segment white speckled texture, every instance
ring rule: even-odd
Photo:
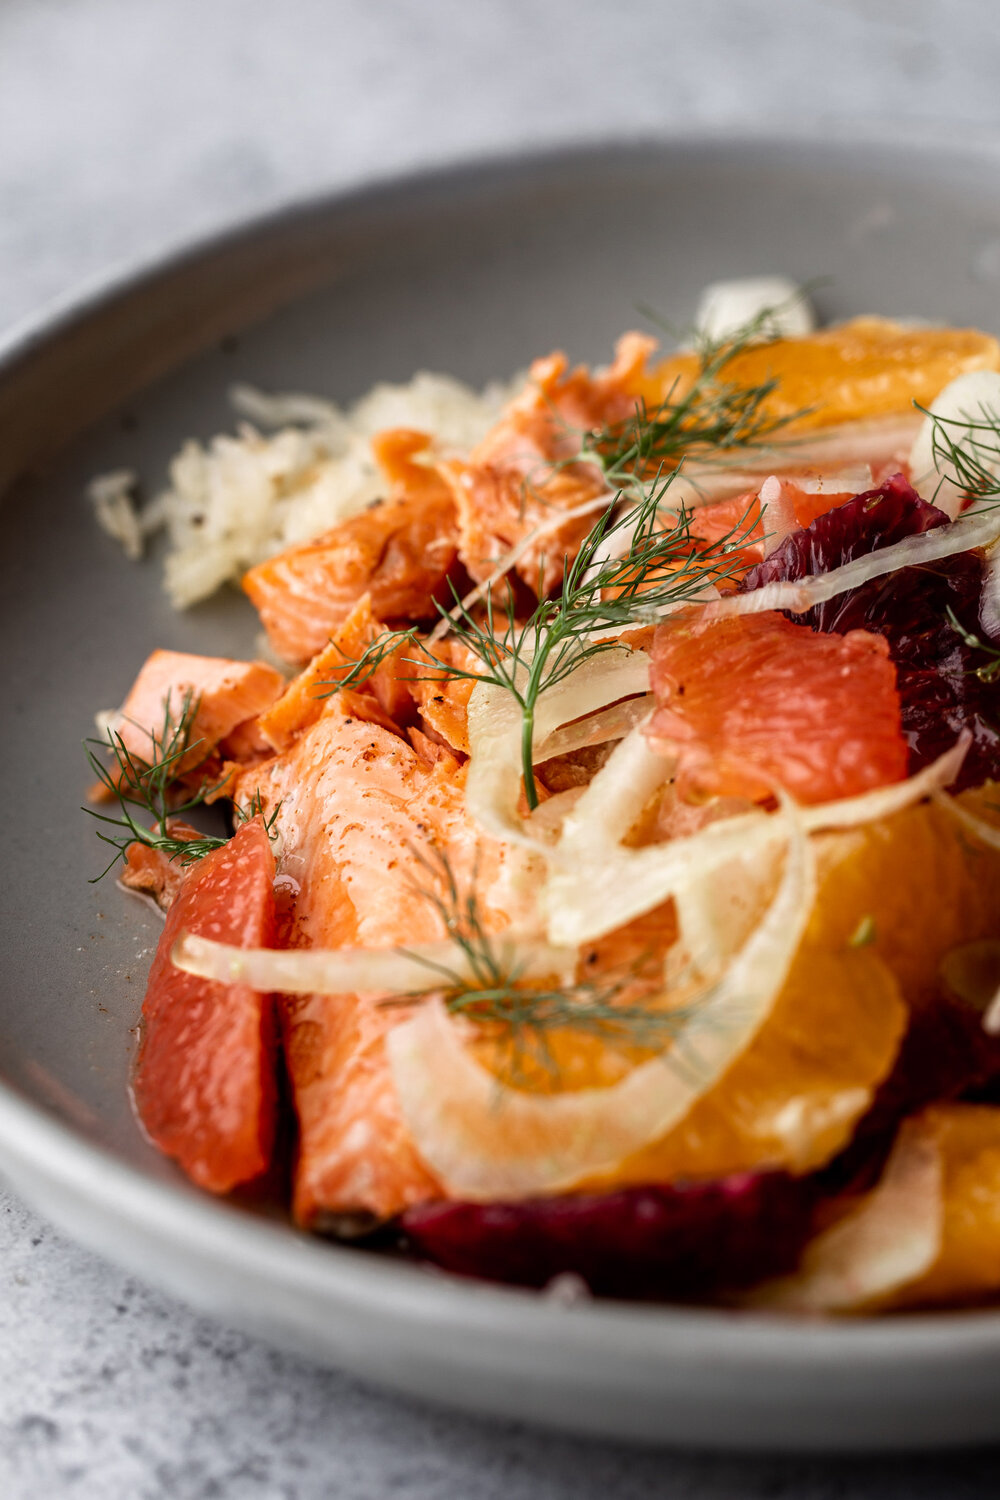
[[[86,279],[230,218],[312,190],[462,153],[696,123],[865,116],[1000,131],[1000,29],[995,0],[697,0],[422,0],[40,0],[0,0],[0,330]],[[984,1500],[997,1492],[996,1454],[853,1462],[715,1459],[624,1451],[426,1411],[277,1353],[197,1318],[69,1244],[9,1198],[0,1198],[0,1493],[7,1500],[161,1500],[232,1497],[236,1500],[385,1500],[554,1500],[558,1497],[843,1500]]]

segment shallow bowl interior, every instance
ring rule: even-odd
[[[825,318],[870,311],[1000,329],[1000,166],[992,151],[720,141],[584,152],[458,170],[300,208],[226,236],[106,292],[10,345],[0,363],[0,481],[4,484],[0,598],[9,864],[2,910],[5,961],[0,991],[0,1163],[26,1195],[91,1243],[219,1313],[311,1353],[433,1397],[586,1430],[647,1439],[774,1446],[878,1446],[1000,1436],[1000,1320],[986,1313],[831,1329],[776,1325],[719,1314],[585,1305],[566,1310],[522,1294],[472,1286],[298,1237],[274,1208],[217,1206],[190,1191],[140,1137],[127,1102],[130,1058],[158,917],[109,881],[88,883],[103,864],[92,824],[79,810],[88,779],[80,745],[97,710],[120,702],[140,662],[155,645],[217,654],[252,655],[257,623],[235,590],[181,616],[164,602],[156,556],[133,566],[94,525],[83,487],[98,471],[135,468],[149,494],[165,482],[168,460],[188,436],[207,438],[232,422],[225,390],[235,380],[350,399],[381,379],[405,379],[418,367],[448,371],[476,383],[507,376],[553,346],[601,362],[622,329],[645,324],[640,305],[683,325],[706,280],[762,272],[829,279],[815,296]]]

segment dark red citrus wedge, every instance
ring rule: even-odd
[[[417,1254],[452,1272],[540,1288],[562,1272],[578,1274],[594,1293],[625,1298],[694,1297],[714,1290],[740,1287],[793,1267],[808,1231],[815,1197],[810,1183],[781,1172],[766,1172],[686,1185],[636,1187],[602,1194],[583,1194],[492,1204],[438,1202],[410,1209],[402,1217],[402,1228]]]
[[[836,597],[799,618],[821,631],[842,633],[862,628],[886,637],[897,672],[903,732],[909,747],[909,771],[918,771],[950,747],[963,729],[971,731],[973,741],[956,785],[960,789],[1000,776],[1000,685],[978,675],[990,658],[967,643],[949,622],[949,610],[968,634],[986,638],[978,617],[984,567],[978,553],[965,553],[916,568],[905,568]],[[922,500],[899,474],[877,489],[858,496],[790,536],[764,562],[751,569],[739,586],[744,591],[772,581],[822,574],[847,562],[947,522],[945,514]]]

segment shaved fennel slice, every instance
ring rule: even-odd
[[[477,683],[468,705],[469,764],[466,785],[466,807],[471,817],[487,834],[534,848],[535,840],[516,813],[521,783],[522,712],[512,693],[491,684]],[[554,686],[541,692],[535,711],[535,744],[541,744],[561,726],[624,698],[649,692],[649,659],[645,653],[622,645],[584,659],[578,668]]]
[[[775,820],[788,842],[783,874],[771,907],[726,974],[679,1027],[673,1047],[684,1066],[672,1066],[670,1055],[659,1055],[636,1067],[616,1085],[537,1096],[505,1087],[472,1057],[440,1001],[432,1000],[390,1034],[386,1042],[402,1113],[419,1153],[453,1196],[476,1201],[565,1191],[596,1174],[610,1170],[675,1127],[752,1041],[767,1019],[782,988],[805,929],[815,895],[816,877],[812,848],[788,804]]]
[[[1000,546],[993,546],[987,551],[984,569],[979,611],[980,625],[987,636],[995,639],[1000,633]]]
[[[915,1121],[904,1125],[879,1184],[855,1209],[808,1244],[798,1273],[762,1285],[745,1299],[753,1307],[787,1312],[845,1313],[875,1306],[928,1273],[940,1254],[944,1225],[943,1164],[938,1146]]]
[[[935,802],[973,836],[986,846],[995,849],[1000,849],[1000,827],[981,818],[972,812],[955,798],[951,797],[941,789],[937,789],[934,794]]]
[[[920,565],[977,548],[988,547],[1000,539],[1000,506],[989,511],[965,515],[948,525],[943,525],[858,558],[827,573],[807,577],[797,581],[776,581],[745,593],[731,595],[705,606],[703,616],[706,620],[771,610],[783,610],[800,613],[869,581],[907,567]]]
[[[650,693],[620,701],[585,717],[571,722],[556,730],[534,748],[533,759],[535,764],[585,748],[589,748],[620,739],[648,718],[655,705],[655,699]]]
[[[981,843],[992,849],[1000,849],[1000,827],[990,823],[973,813],[956,799],[939,790],[934,797],[936,804],[948,813],[970,834]],[[984,1008],[983,1029],[990,1035],[1000,1034],[1000,991],[998,991]]]
[[[782,837],[780,820],[760,810],[715,822],[695,834],[636,849],[623,848],[622,842],[652,795],[670,775],[669,762],[654,755],[640,729],[622,741],[565,818],[561,841],[548,851],[549,871],[545,894],[548,941],[558,945],[579,945],[596,939],[653,909],[669,897],[698,901],[697,890],[735,860],[764,860],[767,849]],[[896,813],[954,782],[972,738],[965,730],[955,745],[917,775],[858,796],[799,808],[798,817],[807,832],[853,828]]]
[[[641,814],[650,800],[670,778],[673,769],[671,760],[653,749],[640,723],[625,737],[592,780],[565,823],[560,851],[570,861],[579,851],[591,855],[597,850],[612,850],[618,846]]]
[[[859,466],[881,466],[887,463],[905,463],[921,423],[919,412],[870,421],[848,422],[838,427],[813,431],[756,449],[728,450],[725,461],[688,459],[681,474],[672,481],[670,489],[671,505],[682,502],[690,509],[757,488],[768,475],[776,473],[804,486],[797,471],[830,470],[827,491],[855,489],[860,494],[870,483],[870,478],[856,479]]]
[[[279,950],[235,947],[186,932],[176,942],[171,957],[176,967],[200,977],[226,984],[240,984],[257,991],[293,994],[344,994],[388,992],[396,995],[425,993],[442,988],[442,983],[476,983],[466,952],[457,942],[439,941],[406,948],[364,949],[299,949]],[[575,950],[558,949],[538,941],[518,940],[508,936],[496,939],[495,950],[501,963],[507,959],[524,978],[572,980],[578,958]]]
[[[983,1031],[994,1037],[1000,1030],[1000,941],[992,938],[956,946],[946,953],[939,966],[938,974],[944,989],[982,1015]]]
[[[764,905],[769,885],[777,873],[780,848],[776,842],[762,849],[755,846],[750,855],[737,855],[727,863],[705,872],[700,879],[689,877],[674,892],[678,937],[667,955],[665,970],[668,982],[708,984],[719,970],[748,939]]]
[[[1000,475],[1000,440],[997,435],[1000,422],[1000,373],[990,370],[969,371],[955,378],[935,398],[913,444],[909,460],[914,486],[918,493],[954,519],[961,511],[966,495],[955,466],[939,446],[942,437],[951,442],[972,465],[986,474]]]
[[[763,472],[781,471],[781,463],[787,470],[795,467],[822,468],[845,467],[854,463],[882,464],[905,461],[923,419],[918,412],[908,411],[897,415],[846,422],[830,428],[819,428],[789,437],[775,445],[760,451],[760,462],[767,465]]]
[[[765,557],[769,556],[798,525],[791,497],[788,488],[777,475],[772,474],[767,477],[761,486],[758,497],[761,505],[761,522],[763,530],[763,552]]]

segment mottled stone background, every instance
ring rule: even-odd
[[[990,133],[1000,130],[1000,11],[994,0],[616,0],[321,0],[0,0],[0,330],[118,263],[134,262],[216,224],[319,188],[480,151],[673,127],[778,120],[789,127],[856,116]],[[154,1500],[232,1497],[236,1500],[495,1500],[653,1500],[751,1500],[783,1496],[801,1500],[986,1500],[998,1492],[998,1455],[846,1462],[717,1459],[629,1452],[423,1410],[287,1357],[192,1315],[68,1243],[10,1198],[0,1198],[0,1495],[5,1500]]]

